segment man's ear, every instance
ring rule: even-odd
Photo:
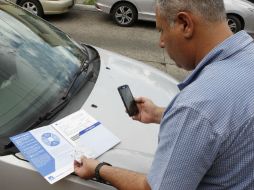
[[[193,36],[194,28],[194,23],[193,19],[189,13],[185,12],[179,12],[176,17],[176,21],[178,24],[180,28],[180,30],[183,34],[185,38],[191,38]]]

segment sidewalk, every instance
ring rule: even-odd
[[[84,0],[76,0],[76,4],[79,4],[87,6],[95,6],[93,5],[87,5],[83,2],[87,2]]]
[[[76,4],[83,4],[85,0],[76,0]]]
[[[94,5],[88,5],[84,4],[84,0],[76,0],[76,3],[74,7],[75,9],[82,10],[97,11]]]

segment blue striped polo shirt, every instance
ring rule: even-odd
[[[254,43],[252,38],[245,32],[241,31],[230,37],[216,47],[206,55],[187,79],[178,86],[181,91],[169,105],[166,110],[160,126],[159,139],[159,143],[152,166],[148,175],[148,181],[153,190],[163,190],[222,189],[238,190],[247,189],[254,189]]]

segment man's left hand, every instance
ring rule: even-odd
[[[96,166],[100,163],[98,161],[93,159],[89,159],[83,156],[82,158],[81,156],[81,161],[79,162],[75,160],[74,163],[74,172],[80,177],[84,179],[90,179],[94,177],[95,175],[95,170]]]

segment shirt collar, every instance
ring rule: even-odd
[[[253,42],[253,38],[250,37],[245,31],[241,31],[231,36],[217,46],[206,55],[192,72],[182,83],[178,84],[178,89],[182,90],[196,79],[201,71],[208,65],[211,63],[225,59],[238,51],[242,49],[252,42]]]

